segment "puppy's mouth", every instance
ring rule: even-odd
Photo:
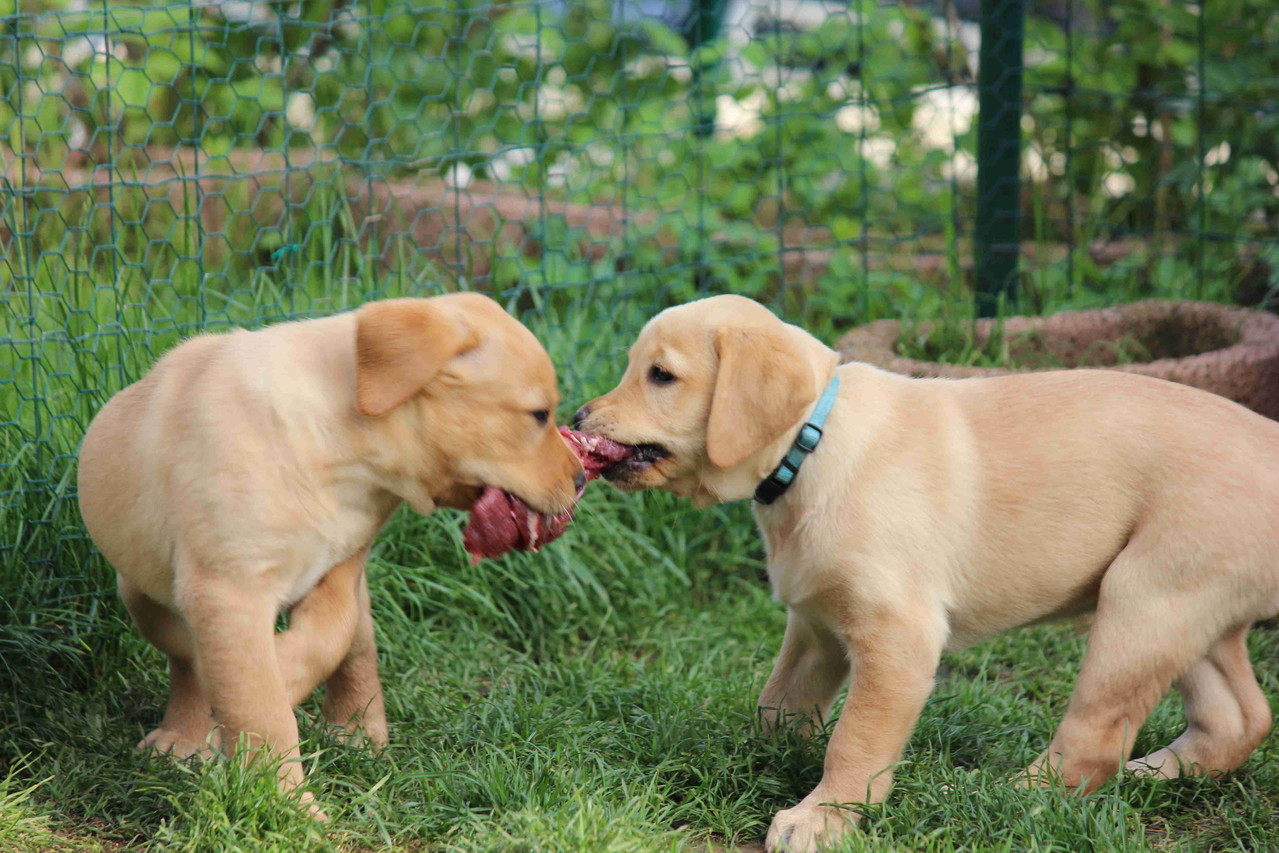
[[[433,495],[434,502],[438,505],[466,511],[471,510],[480,497],[484,490],[484,486],[458,483],[453,485],[441,494]]]
[[[525,550],[533,552],[562,535],[572,521],[574,508],[583,495],[587,483],[607,467],[634,454],[630,448],[602,436],[576,432],[562,426],[559,431],[565,442],[576,455],[586,475],[579,480],[571,504],[557,511],[537,510],[531,502],[515,493],[492,486],[485,486],[471,507],[471,514],[463,532],[464,546],[477,564],[483,557],[497,557],[511,550]]]
[[[629,479],[648,470],[656,463],[671,456],[670,451],[663,446],[654,442],[632,445],[620,445],[630,451],[628,455],[612,462],[601,470],[601,475],[610,482]]]
[[[633,457],[637,448],[619,442],[600,434],[574,431],[561,427],[561,433],[577,454],[589,479],[598,476],[607,476],[608,469]]]

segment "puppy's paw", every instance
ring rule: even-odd
[[[330,724],[330,732],[337,741],[347,746],[366,749],[375,754],[380,754],[388,744],[389,740],[385,721],[380,724],[374,723],[353,722],[345,725],[336,725]]]
[[[1058,753],[1045,752],[1017,777],[1016,787],[1023,789],[1038,787],[1059,787],[1080,795],[1085,795],[1097,789],[1119,769],[1109,762],[1071,760]]]
[[[312,792],[308,791],[302,791],[299,796],[299,803],[306,808],[309,817],[313,820],[326,824],[329,820],[327,813],[323,811]]]
[[[205,759],[212,757],[217,746],[206,732],[204,737],[197,738],[188,733],[159,727],[148,734],[137,744],[137,749],[144,751],[153,751],[179,759],[186,759],[194,757]]]
[[[760,721],[761,729],[766,736],[777,737],[787,731],[793,730],[802,737],[809,738],[821,730],[821,726],[811,715],[783,708],[770,707],[761,705],[757,711]]]
[[[1047,787],[1060,785],[1062,780],[1061,773],[1061,756],[1055,756],[1056,760],[1046,751],[1038,756],[1032,763],[1014,778],[1015,787],[1022,790],[1027,790],[1038,787]]]
[[[771,825],[765,843],[766,853],[813,853],[839,841],[841,837],[855,828],[858,814],[850,810],[827,805],[811,804],[806,800],[795,807],[778,812]]]
[[[1165,747],[1143,757],[1128,761],[1124,767],[1136,777],[1149,777],[1167,779],[1175,779],[1185,775],[1199,775],[1205,772],[1199,764],[1185,760],[1169,748]]]

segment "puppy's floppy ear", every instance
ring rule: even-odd
[[[366,416],[379,417],[386,414],[423,389],[449,360],[479,344],[479,333],[460,322],[456,317],[424,298],[403,298],[370,302],[356,311],[356,400],[359,411]]]
[[[719,365],[710,410],[707,431],[707,450],[711,463],[722,469],[732,468],[777,438],[800,417],[817,395],[814,377],[801,347],[781,329],[761,327],[733,328],[720,328],[714,336]]]

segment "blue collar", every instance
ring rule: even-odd
[[[801,429],[793,444],[780,463],[758,486],[754,494],[754,500],[765,505],[771,504],[791,486],[806,456],[817,447],[823,434],[823,427],[836,399],[840,384],[839,376],[837,372],[829,382],[817,403],[809,419]]]

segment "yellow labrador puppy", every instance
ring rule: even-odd
[[[553,427],[557,393],[554,367],[535,337],[496,303],[475,293],[428,298],[386,300],[332,317],[194,338],[165,355],[146,377],[115,395],[99,412],[85,436],[79,463],[79,499],[90,537],[118,573],[118,588],[140,632],[168,657],[171,685],[164,721],[138,745],[185,756],[204,752],[209,743],[231,752],[242,737],[286,759],[298,757],[298,730],[292,708],[325,681],[325,719],[380,746],[388,738],[363,566],[372,540],[401,501],[429,515],[438,505],[468,508],[486,485],[510,491],[539,512],[569,509],[584,478],[581,464]],[[281,770],[284,787],[295,787],[303,777],[299,761],[285,761]],[[288,630],[275,633],[279,613],[289,612]]]
[[[940,654],[1014,627],[1071,614],[1094,613],[1087,655],[1068,710],[1050,745],[1026,772],[1031,783],[1056,778],[1086,791],[1097,787],[1128,758],[1135,735],[1157,700],[1174,682],[1184,703],[1189,726],[1170,746],[1129,764],[1132,770],[1164,774],[1215,773],[1239,766],[1270,730],[1270,711],[1251,670],[1244,641],[1251,622],[1279,612],[1279,425],[1203,390],[1117,372],[1074,371],[955,381],[906,379],[860,363],[839,366],[836,352],[747,299],[725,295],[666,310],[640,332],[619,387],[582,408],[575,426],[633,446],[635,452],[603,473],[622,489],[661,488],[690,498],[698,507],[756,496],[755,516],[766,543],[771,587],[788,609],[788,630],[759,704],[774,724],[784,714],[825,715],[850,671],[853,680],[829,744],[822,781],[801,803],[776,815],[767,838],[768,850],[809,851],[845,832],[852,813],[829,804],[880,802],[931,687]]]

